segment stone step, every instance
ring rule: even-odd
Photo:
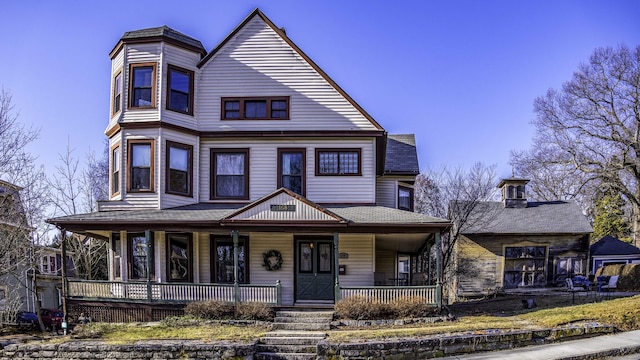
[[[283,317],[306,318],[326,318],[333,319],[334,312],[330,311],[319,311],[321,312],[316,311],[310,312],[312,311],[276,311],[276,317]]]
[[[257,360],[312,360],[317,358],[317,355],[314,353],[279,353],[259,352],[254,354],[254,359]]]
[[[315,337],[297,336],[295,337],[260,337],[260,343],[268,345],[311,345],[315,346],[321,340],[325,337]]]
[[[295,317],[287,317],[277,316],[274,318],[274,322],[300,323],[329,323],[333,320],[331,318],[327,318]]]
[[[291,338],[300,337],[309,337],[316,338],[319,340],[323,339],[328,335],[324,332],[320,331],[313,332],[315,331],[295,331],[278,330],[274,331],[271,331],[264,334],[264,337],[270,338],[279,337]]]
[[[257,344],[256,348],[258,352],[286,353],[311,353],[316,354],[317,350],[317,344],[311,345],[295,345],[289,344],[285,345],[263,344]]]
[[[281,323],[273,322],[273,328],[277,330],[330,330],[330,323]]]

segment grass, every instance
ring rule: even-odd
[[[498,330],[503,331],[548,328],[583,322],[594,322],[611,325],[623,331],[640,329],[640,295],[591,303],[592,298],[576,297],[576,305],[572,305],[571,296],[565,293],[539,295],[535,297],[538,306],[532,309],[523,309],[522,299],[532,296],[505,295],[490,299],[454,304],[450,309],[456,317],[456,321],[450,321],[418,325],[367,327],[354,329],[334,330],[328,332],[331,341],[347,341],[359,339],[380,339],[470,333],[486,333]],[[268,327],[250,326],[218,325],[189,321],[170,321],[156,324],[116,324],[94,323],[83,326],[81,334],[86,338],[96,338],[111,343],[129,343],[141,340],[186,339],[205,341],[251,341],[257,339],[270,329]]]

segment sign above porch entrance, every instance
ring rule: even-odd
[[[347,220],[295,193],[283,188],[282,188],[240,209],[221,220],[221,222],[250,221],[261,222],[259,221],[276,222],[282,221],[291,222],[311,222],[346,223]]]

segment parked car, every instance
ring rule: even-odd
[[[18,325],[18,326],[28,328],[37,326],[38,322],[37,314],[34,312],[23,312],[18,312],[16,321]]]
[[[64,314],[62,310],[56,309],[48,309],[44,308],[40,310],[43,323],[46,328],[54,329],[58,330],[62,329],[62,325]]]

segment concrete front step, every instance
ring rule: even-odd
[[[273,329],[280,330],[310,330],[314,331],[325,330],[330,330],[330,323],[296,323],[298,322],[292,323],[279,323],[273,322]]]
[[[261,344],[272,345],[317,345],[317,343],[325,337],[311,337],[297,336],[295,337],[261,337],[260,340]]]
[[[334,312],[332,311],[277,311],[276,314],[277,317],[287,317],[308,318],[328,318],[332,319]]]
[[[323,339],[328,335],[324,332],[320,331],[312,332],[314,331],[295,331],[277,330],[275,331],[271,331],[264,334],[264,337],[269,338],[282,337],[286,338],[307,337],[317,338],[319,340]]]
[[[274,322],[291,323],[329,323],[333,320],[330,318],[322,318],[302,317],[277,316],[274,318]]]
[[[275,353],[263,352],[259,352],[254,354],[254,360],[312,360],[317,358],[316,353]]]

